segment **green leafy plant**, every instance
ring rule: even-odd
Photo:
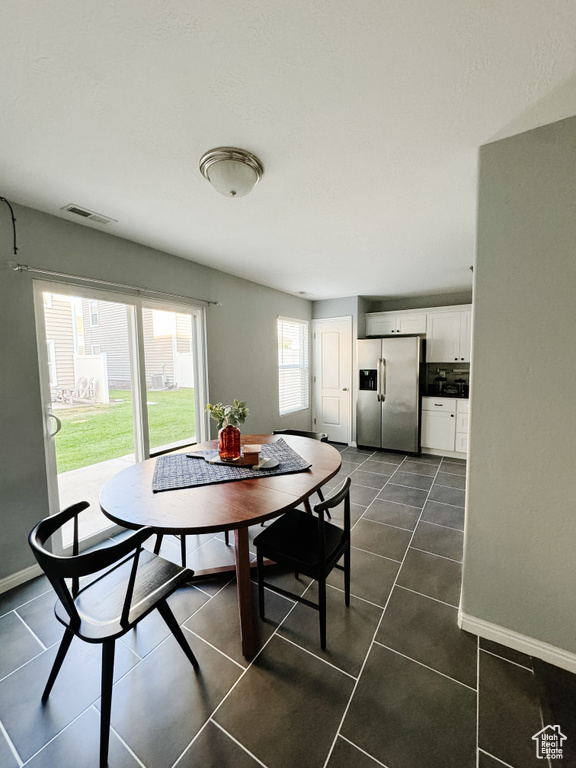
[[[244,423],[249,414],[249,410],[246,406],[246,402],[235,399],[233,405],[224,405],[221,403],[206,405],[206,411],[212,419],[216,421],[219,429],[229,424],[233,426],[238,426]]]

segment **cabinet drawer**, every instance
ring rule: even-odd
[[[457,433],[455,441],[455,450],[462,453],[467,453],[468,447],[467,445],[468,441],[468,437],[467,433]]]
[[[457,413],[469,414],[469,402],[468,398],[463,400],[457,400]]]
[[[468,418],[469,420],[468,414],[464,413],[457,413],[456,420],[456,433],[463,433],[468,434]]]
[[[433,411],[455,413],[457,400],[453,398],[437,397],[422,397],[422,409],[426,411]]]

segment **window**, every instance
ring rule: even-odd
[[[279,374],[279,413],[282,415],[309,408],[309,369],[308,348],[309,326],[308,321],[278,318],[278,352]]]
[[[99,325],[98,301],[93,300],[89,302],[89,309],[90,325],[91,327]]]
[[[99,344],[94,344],[96,345],[91,345],[91,354],[94,355],[100,355],[101,353],[101,345]]]

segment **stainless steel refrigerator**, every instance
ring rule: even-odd
[[[416,453],[420,451],[420,388],[422,365],[422,340],[417,336],[358,340],[358,393],[357,416],[357,445],[362,446]]]

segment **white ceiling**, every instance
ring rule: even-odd
[[[480,144],[576,114],[576,3],[572,0],[202,0],[101,0],[97,3],[75,0],[3,0],[0,30],[0,196],[78,222],[82,220],[59,209],[71,202],[119,220],[110,226],[85,224],[291,293],[306,292],[313,298],[363,295],[389,297],[442,294],[470,289],[474,255],[477,151]],[[264,177],[249,196],[234,200],[219,195],[199,173],[198,162],[203,152],[221,145],[237,146],[257,154],[264,166]]]

